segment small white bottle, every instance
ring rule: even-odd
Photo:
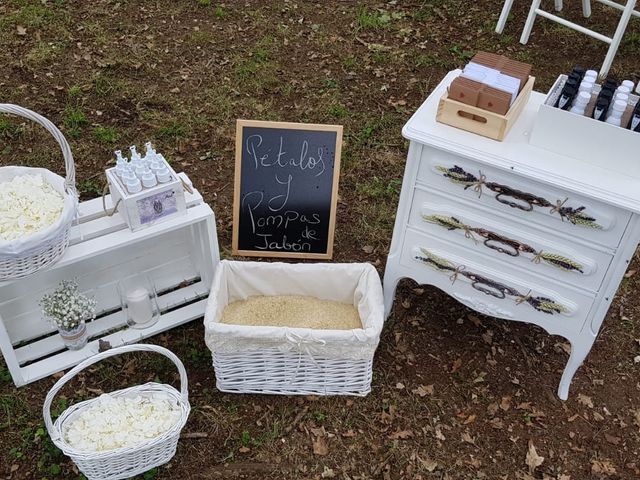
[[[127,189],[130,194],[134,194],[139,192],[142,191],[142,185],[140,180],[136,177],[132,178],[134,179],[128,179],[125,183]]]
[[[612,125],[621,126],[621,118],[627,106],[626,102],[620,100],[616,100],[610,110],[606,122]]]
[[[590,94],[591,94],[594,88],[594,83],[593,83],[589,81],[583,80],[580,85],[579,88],[579,92],[586,92]]]
[[[584,115],[586,108],[588,104],[591,99],[591,94],[581,90],[576,98],[573,105],[569,111],[576,114],[580,115]]]
[[[143,174],[141,179],[142,183],[142,185],[146,188],[151,188],[157,185],[157,182],[156,175],[150,171],[147,171],[147,172]]]
[[[615,95],[614,100],[619,100],[625,102],[625,104],[628,104],[629,100],[629,94],[620,92]]]
[[[598,72],[594,70],[587,70],[583,76],[583,80],[587,80],[591,82],[592,83],[596,83],[598,75]]]
[[[166,183],[170,181],[171,180],[171,176],[169,171],[166,167],[161,170],[157,172],[156,173],[157,179],[159,183]]]
[[[629,92],[633,91],[634,86],[634,82],[630,80],[624,80],[621,84],[622,87],[624,87],[628,88]]]

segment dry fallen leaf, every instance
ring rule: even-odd
[[[632,269],[628,271],[624,274],[625,279],[626,278],[630,278],[634,276],[637,272],[637,270],[633,269]]]
[[[443,428],[439,425],[438,424],[435,428],[435,437],[439,440],[444,441],[446,438],[442,432],[441,428]]]
[[[366,245],[362,247],[362,249],[365,253],[370,254],[374,251],[374,247],[370,245]]]
[[[591,469],[592,473],[596,474],[607,475],[613,475],[617,473],[615,468],[612,463],[608,460],[592,460],[592,464]]]
[[[389,435],[388,438],[392,440],[401,439],[406,439],[412,437],[413,437],[413,432],[410,430],[401,430],[403,431],[398,431],[394,433]]]
[[[429,458],[428,458],[424,460],[419,457],[417,457],[420,462],[428,472],[432,472],[436,470],[438,466],[438,462]]]
[[[17,35],[23,36],[27,34],[27,31],[25,27],[21,25],[17,25],[16,29]]]
[[[500,408],[504,411],[508,411],[510,409],[511,405],[511,396],[504,396],[506,397],[502,397],[500,404]]]
[[[534,445],[533,441],[529,440],[528,449],[525,460],[526,465],[529,467],[529,472],[533,473],[537,467],[539,467],[544,461],[544,457],[539,456]]]
[[[326,441],[324,437],[316,437],[312,442],[313,450],[313,454],[321,456],[326,456],[329,452],[328,446]]]
[[[583,405],[590,407],[588,408],[593,408],[594,406],[592,399],[588,395],[578,394],[578,402]]]
[[[336,474],[335,474],[334,470],[326,466],[324,466],[323,473],[322,471],[321,478],[335,478]]]
[[[432,384],[430,385],[421,385],[416,388],[411,392],[421,396],[419,397],[424,397],[427,395],[432,395],[434,392],[434,385]]]
[[[462,360],[460,357],[453,362],[452,367],[450,371],[450,373],[455,373],[462,365]]]
[[[403,383],[399,382],[398,382],[395,387],[397,387],[395,388],[401,390],[405,388],[405,385]]]
[[[461,437],[462,441],[463,441],[470,444],[475,444],[475,441],[468,432],[463,432],[461,435]]]
[[[604,434],[606,441],[614,445],[619,445],[621,438],[619,437],[613,436],[606,433]]]
[[[250,448],[243,446],[244,447],[240,447],[239,450],[240,453],[246,453],[250,451]]]
[[[348,430],[348,431],[341,434],[342,437],[349,438],[355,437],[357,435],[352,429]]]
[[[469,415],[463,423],[465,425],[473,423],[476,419],[476,415],[474,414],[470,415]]]

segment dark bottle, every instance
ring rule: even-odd
[[[627,128],[635,132],[639,132],[640,134],[640,99],[636,104],[632,115]]]

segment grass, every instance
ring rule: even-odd
[[[115,78],[105,75],[99,75],[94,77],[92,81],[93,88],[95,92],[98,96],[105,97],[124,91],[127,83],[123,80]]]
[[[35,47],[34,47],[26,54],[25,59],[32,67],[38,67],[43,66],[56,60],[62,53],[65,48],[65,44],[61,42],[38,42]]]
[[[254,94],[278,86],[277,71],[277,63],[274,59],[276,53],[274,37],[267,35],[260,40],[248,54],[240,55],[238,64],[236,65],[235,72],[238,82],[242,88]]]
[[[78,189],[80,193],[97,195],[102,195],[103,189],[101,185],[98,181],[91,179],[86,179],[88,180],[83,180],[78,183]]]
[[[336,119],[343,119],[349,116],[349,110],[343,105],[339,104],[335,104],[328,107],[327,112],[330,116]]]
[[[22,127],[6,118],[0,117],[0,138],[12,138],[18,135],[22,132]]]
[[[64,112],[63,120],[66,131],[71,137],[79,137],[82,132],[84,128],[88,123],[88,121],[85,114],[80,107],[76,106],[68,106]]]
[[[369,182],[359,183],[356,188],[358,195],[366,197],[370,199],[392,199],[396,198],[400,191],[402,181],[399,179],[393,179],[387,180],[374,176]]]
[[[117,140],[119,136],[117,130],[113,127],[104,127],[100,126],[95,128],[93,132],[95,137],[98,142],[109,145],[113,145]]]
[[[156,129],[155,133],[158,138],[167,141],[174,141],[183,138],[187,135],[188,131],[188,127],[176,119],[171,119],[169,123]]]
[[[364,6],[361,6],[357,8],[355,21],[357,30],[376,30],[386,26],[391,22],[392,18],[385,10],[371,10]]]

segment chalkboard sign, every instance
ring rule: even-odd
[[[330,259],[332,255],[334,236],[342,137],[342,126],[237,120],[233,239],[233,254],[248,256]]]

